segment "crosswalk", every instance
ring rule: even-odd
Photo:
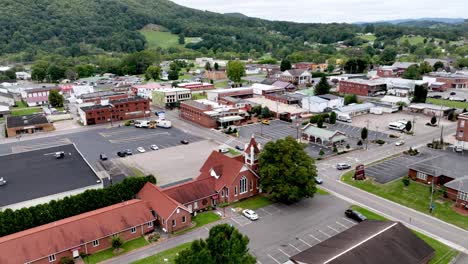
[[[22,145],[13,145],[12,148],[12,152],[15,153],[30,151],[41,149],[69,144],[73,143],[67,138],[61,138],[56,140],[52,141],[43,142],[34,144]]]

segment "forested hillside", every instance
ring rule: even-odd
[[[205,53],[209,50],[213,52],[256,52],[260,54],[272,52],[275,57],[283,57],[292,52],[304,50],[304,42],[328,44],[340,41],[352,41],[358,32],[363,32],[364,26],[345,24],[305,24],[286,22],[270,21],[231,14],[225,15],[183,7],[166,0],[2,0],[0,7],[0,55],[22,52],[26,53],[26,58],[32,58],[39,52],[51,52],[66,56],[76,56],[85,55],[93,49],[115,52],[129,53],[145,49],[145,38],[137,31],[148,24],[161,25],[176,34],[182,34],[187,37],[202,37],[202,42],[190,43],[185,47]],[[409,34],[416,34],[431,38],[438,38],[446,40],[454,40],[466,34],[466,28],[459,25],[433,29],[387,25],[378,25],[372,29],[382,42],[386,38],[395,38]]]

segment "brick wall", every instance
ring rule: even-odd
[[[353,83],[345,81],[340,81],[339,84],[339,92],[342,93],[349,94],[353,94],[363,96],[368,96],[369,90],[369,86],[366,84]]]
[[[122,102],[114,103],[112,109],[105,107],[106,108],[91,109],[86,111],[86,117],[88,125],[98,124],[109,123],[111,118],[113,122],[117,122],[123,120],[141,118],[145,117],[145,112],[150,110],[149,107],[149,100],[145,99],[139,99],[134,101]]]
[[[188,227],[191,225],[191,214],[185,210],[179,209],[179,213],[175,212],[167,219],[162,219],[160,220],[160,224],[164,229],[165,227],[166,231],[170,233],[178,231]],[[172,221],[175,220],[175,226],[173,226]],[[185,216],[185,223],[183,222],[184,218]]]
[[[25,127],[14,127],[12,128],[7,128],[7,137],[14,137],[17,135],[17,131],[23,131],[20,133],[25,133],[30,134],[35,133],[34,130],[35,129],[30,128],[26,129],[22,129]],[[55,130],[53,124],[49,123],[46,124],[36,125],[33,126],[37,128],[41,128],[42,130],[36,132],[47,132]]]
[[[233,202],[248,198],[257,194],[258,194],[257,184],[258,184],[257,178],[250,172],[246,173],[240,173],[233,182],[233,183],[229,188],[229,195],[227,201],[225,195],[224,199],[220,197],[222,201],[231,202]],[[246,176],[247,180],[247,192],[242,194],[240,192],[240,179],[244,176]],[[250,185],[251,180],[253,185],[251,190]],[[235,190],[237,187],[237,196]]]
[[[181,103],[180,108],[180,116],[184,119],[188,120],[201,125],[208,128],[216,128],[217,126],[217,121],[204,113],[204,110],[199,109],[186,104]]]

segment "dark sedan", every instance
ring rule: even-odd
[[[349,218],[354,220],[358,222],[362,222],[368,219],[363,215],[357,211],[349,209],[348,208],[345,212],[345,215]]]

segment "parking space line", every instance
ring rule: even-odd
[[[263,208],[258,209],[261,210],[268,214],[268,215],[272,215],[273,214],[269,212]]]
[[[290,257],[292,256],[289,255],[285,252],[279,248],[277,249],[289,258]]]
[[[332,236],[320,230],[318,230],[319,232],[327,236],[327,237],[331,237]]]
[[[277,260],[269,254],[266,255],[268,256],[276,262],[276,263],[281,264],[283,264]]]
[[[352,224],[352,225],[356,224],[354,222],[346,218],[341,218],[344,220]]]
[[[239,222],[236,220],[235,219],[233,216],[231,219],[232,220],[240,226],[242,227],[243,225]]]
[[[327,226],[328,228],[336,232],[337,233],[341,233],[339,231],[329,226]]]
[[[345,228],[349,228],[343,224],[339,223],[341,222],[336,221],[337,224]]]
[[[297,239],[302,242],[308,246],[311,247],[311,245],[302,239],[300,238]]]
[[[300,250],[296,247],[293,245],[289,243],[289,247],[290,246],[295,249],[299,252],[301,252],[301,250]]]
[[[310,234],[308,235],[313,238],[319,242],[321,242],[321,240],[314,236]]]

